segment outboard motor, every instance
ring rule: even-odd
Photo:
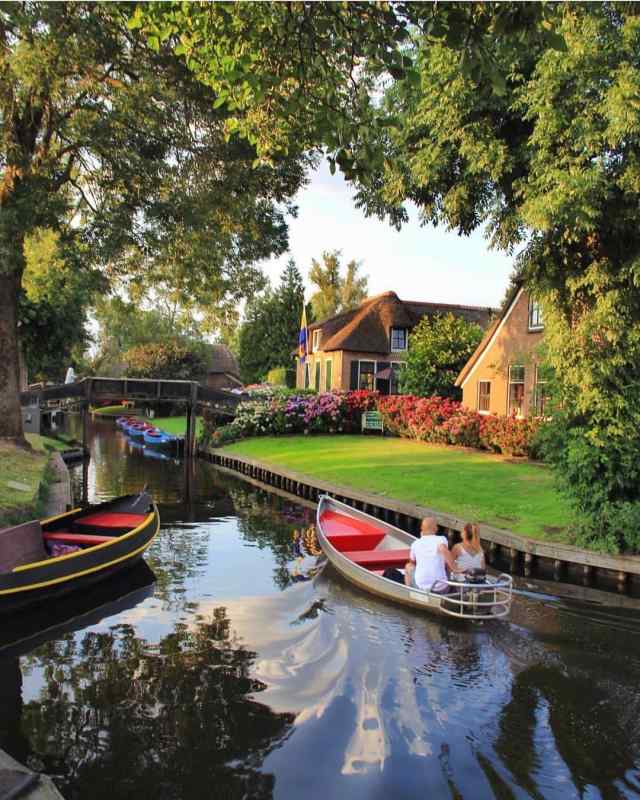
[[[464,579],[466,583],[471,584],[482,584],[486,583],[486,571],[483,569],[477,568],[465,573]]]

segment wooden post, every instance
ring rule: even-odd
[[[198,384],[192,381],[191,386],[191,394],[189,403],[187,409],[187,425],[185,447],[185,458],[194,458],[196,453],[196,426],[197,396]]]

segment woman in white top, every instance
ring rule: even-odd
[[[454,546],[451,551],[454,561],[453,573],[457,576],[461,576],[474,570],[486,570],[485,556],[481,545],[477,525],[473,524],[467,523],[462,530],[462,541]]]

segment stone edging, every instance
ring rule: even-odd
[[[70,476],[69,471],[59,451],[54,451],[48,463],[50,468],[53,472],[53,477],[48,486],[48,491],[46,500],[44,504],[43,516],[46,517],[57,515],[65,512],[72,501]]]
[[[306,474],[284,469],[279,466],[229,453],[222,450],[199,451],[198,455],[215,464],[256,479],[270,488],[274,487],[312,502],[316,501],[322,493],[343,500],[417,535],[420,520],[427,515],[435,517],[452,542],[468,520],[420,505],[401,501],[378,494],[364,492],[351,487],[339,486]],[[640,556],[618,556],[598,553],[567,544],[543,542],[525,537],[510,531],[482,524],[480,528],[481,539],[489,545],[489,561],[500,551],[505,551],[512,564],[512,569],[517,568],[519,559],[523,558],[525,575],[529,575],[535,559],[544,559],[551,562],[558,577],[569,564],[580,569],[585,580],[591,580],[594,570],[613,573],[620,591],[625,591],[629,578],[640,578]]]

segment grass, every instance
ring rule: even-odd
[[[47,466],[49,459],[49,451],[46,447],[45,437],[29,434],[28,438],[35,451],[30,452],[6,443],[0,444],[0,464],[2,468],[0,480],[0,521],[4,524],[16,523],[39,516],[44,498],[47,481]],[[24,491],[8,486],[8,482],[16,482],[29,487]]]
[[[68,450],[70,446],[68,442],[61,439],[48,437],[30,433],[26,433],[25,436],[34,450],[45,453],[54,450],[63,451]]]
[[[572,518],[568,502],[555,490],[551,473],[545,466],[470,450],[424,444],[410,440],[369,436],[292,436],[248,439],[226,447],[225,451],[288,468],[338,485],[347,486],[430,507],[436,510],[509,530],[535,539],[558,542],[570,542],[568,528]]]
[[[184,435],[186,432],[186,416],[181,416],[179,417],[166,417],[154,418],[150,420],[155,426],[173,435]],[[196,436],[200,436],[202,429],[202,417],[196,417]]]
[[[138,412],[133,407],[122,405],[111,405],[113,406],[93,407],[90,409],[92,414],[107,416],[117,416],[129,414],[134,415]]]

